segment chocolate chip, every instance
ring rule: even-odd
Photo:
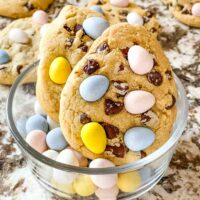
[[[65,23],[64,28],[65,29],[69,32],[73,31],[71,30]]]
[[[147,78],[149,82],[156,86],[160,86],[161,85],[163,80],[162,76],[159,72],[155,71],[151,72],[147,74]]]
[[[88,50],[88,46],[86,45],[82,45],[84,44],[80,45],[79,47],[83,52],[87,52]]]
[[[115,146],[113,146],[107,145],[105,151],[113,152],[111,153],[113,154],[117,157],[123,158],[125,154],[125,149],[124,145],[120,144],[120,146],[119,147]]]
[[[147,156],[147,153],[144,151],[139,152],[141,153],[141,158],[143,158]]]
[[[76,34],[79,30],[83,30],[83,28],[81,24],[76,24],[74,28],[74,33]]]
[[[28,2],[23,5],[30,11],[35,9],[34,5],[29,2]]]
[[[108,140],[109,139],[113,139],[117,137],[118,134],[119,136],[119,129],[116,127],[110,124],[104,123],[104,122],[100,124],[104,127]]]
[[[85,124],[89,123],[90,121],[91,123],[91,119],[86,113],[82,113],[80,116],[80,123]]]
[[[126,16],[127,16],[129,12],[127,11],[129,10],[120,10],[119,13],[119,15]]]
[[[100,0],[95,4],[100,5],[102,5],[104,3]]]
[[[127,19],[126,18],[122,18],[121,17],[120,22],[127,22]]]
[[[176,99],[171,93],[172,100],[171,104],[165,107],[167,110],[171,109],[175,104],[176,103]]]
[[[151,119],[151,117],[145,113],[142,113],[141,116],[141,123],[145,124],[146,123],[150,121]]]
[[[118,72],[123,71],[125,67],[122,63],[119,67],[119,68]]]
[[[143,17],[144,23],[148,23],[150,20],[150,18],[146,16]]]
[[[173,76],[172,77],[172,72],[169,70],[168,69],[165,73],[168,80],[172,80]]]
[[[17,65],[16,70],[17,68],[17,73],[20,74],[23,67],[22,65]]]
[[[83,69],[84,72],[89,75],[95,72],[96,70],[100,68],[99,63],[93,59],[89,60],[88,59],[87,63]]]
[[[110,51],[110,50],[109,46],[107,42],[103,42],[97,49],[96,51],[97,53],[101,52],[105,51],[103,52],[109,53]]]
[[[110,99],[106,99],[105,102],[105,111],[106,115],[111,115],[119,113],[123,108],[123,103],[121,102],[116,102]]]
[[[69,48],[71,47],[74,41],[74,38],[67,38],[66,41],[66,47]]]
[[[127,47],[123,49],[121,49],[121,51],[125,59],[126,58],[128,61],[128,54],[129,48]]]
[[[182,12],[182,14],[186,14],[187,15],[192,13],[187,9],[184,9]]]
[[[153,33],[157,32],[157,29],[153,27],[153,28],[150,29],[150,32]]]
[[[146,12],[146,16],[149,18],[151,18],[155,15],[153,11],[149,10]]]
[[[116,90],[116,93],[120,95],[121,96],[125,96],[125,95],[128,91],[129,87],[127,82],[123,81],[112,81],[114,86]]]

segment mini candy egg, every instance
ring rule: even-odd
[[[10,60],[10,58],[7,52],[2,49],[0,49],[0,65],[3,64],[5,64],[9,62]]]
[[[144,22],[143,23],[143,18],[138,14],[136,12],[132,12],[127,15],[127,20],[130,25],[138,25],[142,26]]]
[[[98,5],[94,5],[90,7],[91,10],[101,13],[103,13],[102,8]]]
[[[32,17],[33,22],[39,24],[39,25],[43,25],[47,23],[48,21],[48,16],[46,12],[42,10],[39,10],[35,11]]]
[[[87,35],[89,35],[91,38],[96,39],[109,27],[109,23],[104,19],[100,17],[89,17],[91,18],[87,18],[83,23],[83,28]]]
[[[134,90],[136,91],[132,91],[128,93],[127,93],[124,99],[124,104],[125,108],[129,113],[134,114],[139,114],[143,113],[147,111],[151,108],[152,108],[155,103],[155,96],[150,93],[146,91],[140,90]]]
[[[98,188],[95,192],[96,196],[101,200],[117,200],[117,196],[119,192],[119,190],[117,186],[115,184],[115,186],[111,188],[105,189]]]
[[[34,115],[28,118],[28,119],[26,123],[26,129],[27,133],[34,130],[41,130],[45,132],[46,134],[48,131],[48,124],[46,120],[42,115],[37,114],[35,115]]]
[[[56,160],[59,154],[57,151],[53,150],[48,150],[44,152],[43,151],[43,155],[53,160]]]
[[[129,0],[110,0],[110,4],[114,6],[121,7],[127,7],[129,3]]]
[[[54,150],[59,151],[63,150],[67,145],[66,139],[64,137],[62,133],[61,128],[57,127],[59,128],[56,128],[52,130],[48,133],[46,138],[46,142],[49,148]]]
[[[25,118],[24,118],[17,120],[16,125],[16,126],[21,136],[24,138],[27,136],[26,127],[25,129],[27,119]]]
[[[74,153],[79,162],[79,166],[82,167],[87,167],[88,165],[88,159],[86,158],[80,153],[74,150],[73,151]]]
[[[133,192],[139,187],[141,183],[141,179],[139,173],[137,171],[133,171],[131,172],[123,173],[118,175],[118,179],[117,184],[119,188],[122,192]]]
[[[77,174],[72,172],[65,172],[60,170],[54,169],[53,172],[53,178],[59,183],[64,184],[68,184],[72,183],[75,178],[76,178]],[[64,149],[66,150],[61,151],[56,160],[57,161],[66,164],[75,166],[79,166],[79,164],[78,160],[74,154],[72,150],[68,149]]]
[[[103,175],[91,175],[91,178],[94,184],[100,188],[102,189],[106,189],[111,188],[115,185],[116,185],[117,181],[117,174],[107,174]],[[110,161],[106,159],[98,158],[99,159],[92,160],[89,166],[91,168],[101,168],[114,167],[115,165]]]
[[[128,61],[131,68],[133,72],[137,74],[142,75],[149,73],[152,69],[154,65],[153,57],[152,56],[147,50],[142,47],[138,45],[134,45],[129,49],[128,54]]]
[[[49,73],[50,79],[54,82],[58,84],[64,84],[66,81],[71,72],[71,67],[67,59],[63,57],[58,57],[54,59],[50,66]]]
[[[29,37],[26,32],[21,29],[17,28],[13,28],[15,29],[11,29],[9,33],[9,39],[14,42],[16,43],[20,43],[25,44],[29,43],[30,38]]]
[[[127,130],[124,136],[124,142],[125,144],[130,150],[135,151],[140,151],[145,149],[151,145],[154,141],[155,139],[155,135],[151,129],[142,127],[135,127]]]
[[[147,167],[142,168],[140,171],[139,171],[141,179],[143,183],[147,182],[150,177],[151,177],[152,173],[152,172],[151,168]]]
[[[47,148],[46,141],[46,133],[40,130],[34,130],[30,132],[29,132],[26,138],[26,142],[33,148],[40,153],[44,152]]]
[[[37,114],[41,115],[46,116],[46,114],[42,107],[40,105],[38,101],[35,101],[34,108],[35,114]]]
[[[59,124],[58,124],[48,116],[47,117],[47,121],[49,125],[49,129],[51,130],[56,128],[59,127]]]
[[[109,86],[109,82],[108,78],[102,75],[93,75],[83,80],[83,81],[80,85],[79,90],[81,97],[86,101],[90,102],[94,102],[98,100],[102,97],[103,97],[106,92],[107,91]]]
[[[95,122],[91,122],[84,125],[81,130],[81,138],[85,146],[92,152],[96,154],[100,154],[104,152],[106,147],[107,140],[106,138],[106,134],[104,129],[99,123]]]
[[[200,3],[195,3],[192,7],[192,15],[199,17],[200,17]]]
[[[77,176],[73,184],[74,189],[77,194],[81,196],[85,196],[83,197],[89,196],[93,194],[95,192],[96,188],[91,179],[88,175],[82,174],[81,174]]]

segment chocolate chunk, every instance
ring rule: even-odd
[[[187,9],[184,9],[182,12],[182,14],[185,14],[188,15],[192,13]]]
[[[129,12],[127,11],[129,10],[120,10],[119,13],[119,15],[126,16],[127,16]]]
[[[116,90],[116,93],[120,95],[121,96],[125,96],[125,95],[128,91],[129,87],[127,82],[123,81],[112,81],[114,86]]]
[[[110,124],[104,123],[104,122],[100,124],[104,127],[108,140],[109,139],[113,139],[117,137],[118,134],[119,136],[119,129],[116,127]]]
[[[149,82],[156,86],[160,86],[161,85],[163,80],[162,76],[159,72],[155,71],[151,72],[147,74],[147,78]]]
[[[128,61],[128,54],[129,48],[127,47],[123,49],[121,49],[121,51],[125,59],[126,58]]]
[[[146,13],[146,15],[148,18],[152,18],[154,16],[154,12],[150,10],[149,9]]]
[[[110,50],[109,46],[107,42],[103,42],[97,49],[96,51],[97,53],[101,52],[105,51],[103,52],[109,53],[110,51]]]
[[[150,121],[151,119],[152,118],[148,115],[145,114],[147,113],[142,113],[141,116],[141,123],[145,124],[146,123]]]
[[[147,153],[144,151],[139,152],[141,153],[141,158],[143,158],[147,156]]]
[[[157,29],[153,27],[153,28],[150,29],[150,32],[153,33],[157,32]]]
[[[87,52],[88,50],[88,46],[83,44],[82,43],[79,47],[83,52]]]
[[[80,123],[85,124],[89,123],[90,121],[91,123],[91,119],[86,113],[82,113],[80,116]]]
[[[127,22],[127,19],[125,18],[121,18],[120,21],[123,22]]]
[[[98,62],[93,59],[90,60],[88,60],[87,63],[83,69],[84,72],[89,75],[93,73],[98,69],[101,67],[99,66]]]
[[[65,29],[69,32],[73,31],[71,30],[65,23],[64,28]]]
[[[176,103],[176,99],[171,93],[172,100],[171,104],[166,106],[165,108],[168,110],[172,108],[175,104]]]
[[[123,71],[125,67],[122,63],[119,67],[119,68],[118,72]]]
[[[169,70],[168,69],[165,73],[168,80],[172,80],[173,76],[172,77],[172,72]]]
[[[146,16],[143,17],[144,23],[148,23],[150,20],[150,18]]]
[[[29,2],[28,2],[23,5],[30,11],[35,9],[34,5]]]
[[[20,74],[23,67],[22,65],[17,65],[16,70],[17,68],[17,73]]]
[[[123,158],[125,154],[125,148],[123,144],[119,144],[121,145],[119,147],[115,146],[113,146],[107,145],[105,151],[113,152],[111,153],[113,154],[117,157]]]
[[[119,113],[123,108],[123,105],[125,105],[121,102],[116,102],[110,99],[106,99],[105,102],[105,111],[106,115],[111,115]]]
[[[100,0],[95,4],[100,5],[102,5],[104,3]]]
[[[67,38],[66,41],[66,47],[69,48],[73,45],[74,39],[75,38]]]
[[[76,24],[74,28],[74,33],[76,34],[79,30],[83,30],[83,28],[81,24]]]

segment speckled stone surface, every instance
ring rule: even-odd
[[[136,2],[144,7],[147,7],[157,14],[157,16],[161,24],[161,29],[160,40],[167,56],[170,60],[175,72],[181,80],[186,89],[190,105],[189,111],[188,124],[184,133],[180,140],[167,173],[162,179],[156,187],[139,199],[142,200],[200,200],[200,30],[184,26],[175,20],[160,0],[136,0]],[[30,172],[14,141],[10,135],[6,123],[5,107],[9,89],[10,87],[0,86],[0,200],[60,200],[60,199],[52,196],[47,192],[35,181]],[[68,2],[64,0],[57,0],[49,10],[52,17],[56,16],[62,6]],[[0,29],[6,26],[11,21],[4,18],[0,18]],[[28,96],[31,91],[24,85],[24,91]],[[82,5],[85,1],[79,1]],[[76,2],[72,0],[69,2],[73,3]]]

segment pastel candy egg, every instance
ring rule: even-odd
[[[46,141],[46,133],[40,130],[35,130],[30,132],[29,132],[26,138],[26,142],[33,148],[40,153],[44,152],[47,148]]]
[[[41,115],[46,116],[46,114],[42,107],[40,105],[38,101],[35,101],[34,107],[34,111],[36,115],[37,114]]]
[[[127,7],[129,3],[129,0],[110,0],[110,4],[114,6],[121,7]]]
[[[111,188],[105,189],[98,188],[95,192],[96,196],[101,200],[117,200],[117,196],[119,192],[119,190],[117,186],[115,184],[115,186]]]
[[[72,183],[75,178],[76,178],[77,174],[72,172],[65,172],[60,170],[54,169],[53,172],[53,178],[59,183],[63,184],[67,184]],[[72,150],[68,149],[64,149],[66,150],[61,151],[56,160],[57,161],[66,164],[75,166],[79,166],[79,164],[78,160],[75,156]]]
[[[199,17],[200,17],[200,3],[195,3],[192,7],[192,15]]]
[[[42,115],[37,114],[35,115],[34,115],[29,118],[28,119],[26,123],[26,129],[27,133],[34,130],[41,130],[46,133],[48,132],[48,124],[46,120]]]
[[[95,192],[96,188],[92,181],[91,182],[91,178],[87,175],[82,174],[78,176],[77,177],[74,182],[73,185],[75,192],[79,195],[84,197],[89,196],[93,194]]]
[[[20,43],[25,44],[29,43],[30,38],[29,37],[26,32],[25,33],[22,29],[16,28],[12,29],[11,29],[9,33],[9,39],[14,42],[16,43]]]
[[[27,136],[26,127],[26,123],[27,119],[25,118],[23,118],[16,121],[16,126],[21,136],[24,138]]]
[[[1,49],[0,50],[0,65],[3,64],[8,63],[10,60],[10,58],[7,52]]]
[[[115,184],[116,186],[117,180],[117,174],[107,174],[105,175],[91,175],[91,178],[94,184],[100,188],[105,189],[112,188]],[[91,168],[101,168],[114,167],[115,165],[110,161],[106,159],[99,158],[92,161],[91,162],[89,166]]]
[[[135,151],[139,151],[143,150],[148,147],[153,143],[155,139],[155,135],[151,129],[142,127],[135,127],[127,130],[124,136],[124,140],[125,144],[130,150]]]
[[[122,192],[133,192],[139,187],[141,183],[141,179],[139,173],[137,171],[133,171],[131,172],[123,173],[118,175],[118,179],[117,184],[119,188]]]
[[[53,120],[48,116],[47,117],[47,121],[49,125],[49,129],[51,130],[56,128],[60,126],[60,125]]]
[[[147,50],[142,47],[138,45],[135,45],[131,47],[128,52],[128,61],[131,68],[133,72],[137,74],[142,75],[149,73],[152,69],[154,65],[153,57],[152,56]]]
[[[102,8],[98,5],[94,5],[90,7],[91,10],[101,13],[103,13]]]
[[[48,16],[46,12],[42,10],[38,10],[33,14],[32,18],[33,22],[34,22],[40,25],[46,24],[48,21]]]
[[[134,114],[140,114],[145,112],[149,110],[155,103],[155,96],[150,93],[146,91],[140,90],[134,90],[136,91],[132,91],[127,94],[126,95],[124,99],[124,104],[125,108],[129,113]]]
[[[87,18],[83,23],[83,28],[87,35],[89,35],[91,38],[96,39],[109,27],[109,23],[104,19],[100,17],[89,17],[91,18]]]
[[[94,75],[89,77],[84,80],[83,81],[80,86],[79,89],[80,94],[82,98],[86,101],[93,102],[98,100],[102,97],[103,97],[106,92],[107,91],[109,86],[109,82],[108,78],[102,75]]]
[[[138,25],[142,26],[144,22],[143,23],[143,18],[138,14],[136,12],[132,12],[127,15],[127,20],[130,25]]]
[[[151,168],[147,167],[142,168],[140,171],[139,171],[142,182],[145,183],[146,182],[151,178],[152,172]]]
[[[46,142],[49,148],[54,150],[59,151],[63,150],[67,145],[67,143],[62,133],[61,128],[57,127],[59,128],[56,128],[52,130],[48,133],[46,138]]]
[[[51,150],[48,150],[44,152],[43,151],[43,155],[53,160],[57,160],[55,159],[58,157],[59,153],[57,151],[53,150],[49,149]]]
[[[49,73],[50,79],[55,83],[60,84],[64,84],[66,81],[71,72],[71,67],[68,61],[68,60],[63,57],[58,57],[54,59],[50,66]]]
[[[104,152],[106,147],[107,140],[106,138],[106,134],[104,129],[99,123],[95,122],[91,122],[84,125],[81,130],[81,138],[85,146],[92,152],[96,154],[100,154]]]

